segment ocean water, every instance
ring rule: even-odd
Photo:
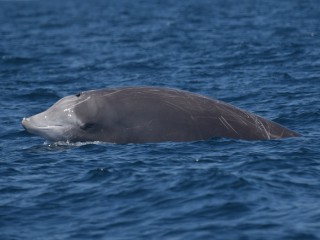
[[[0,219],[0,240],[32,239],[249,239],[320,239],[320,46],[320,0],[287,0],[281,1],[237,0],[134,1],[124,0],[60,1],[0,1]],[[21,125],[22,118],[43,111],[64,96],[91,89],[134,85],[167,86],[195,92],[219,99],[263,116],[300,133],[303,137],[269,141],[245,141],[230,139],[214,139],[189,143],[117,144],[94,143],[54,144],[26,132]]]

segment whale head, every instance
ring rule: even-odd
[[[90,131],[94,130],[95,123],[92,120],[98,112],[94,97],[87,93],[78,93],[80,94],[65,97],[61,99],[48,109],[45,111],[30,117],[23,118],[22,123],[23,126],[29,133],[41,136],[47,140],[55,142],[58,141],[76,141],[84,136],[88,136],[86,140],[90,140]]]

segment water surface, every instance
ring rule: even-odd
[[[320,120],[320,1],[256,1],[210,0],[164,1],[107,1],[0,1],[0,107],[0,224],[1,240],[28,239],[320,239],[320,156],[319,124]],[[299,138],[268,141],[246,141],[223,139],[185,143],[135,144],[120,145],[96,143],[80,144],[51,144],[24,131],[20,123],[23,117],[43,111],[62,97],[90,89],[135,85],[144,85],[173,87],[207,95],[246,109],[279,123],[302,134]]]

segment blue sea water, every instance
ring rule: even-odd
[[[197,0],[175,1],[119,0],[59,1],[0,1],[0,214],[0,240],[30,239],[273,239],[320,239],[320,133],[320,0],[267,0]],[[74,144],[54,144],[27,133],[21,126],[22,118],[43,111],[62,97],[90,89],[135,85],[168,86],[207,95],[230,103],[268,118],[302,134],[299,138],[265,141],[248,141],[221,139],[184,143],[131,144],[78,143]]]

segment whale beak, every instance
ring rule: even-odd
[[[61,133],[66,128],[62,125],[57,124],[53,125],[49,123],[42,117],[43,113],[42,113],[26,118],[24,117],[21,122],[22,125],[26,131],[32,134],[40,136],[48,140],[65,140],[61,138],[58,139],[57,135],[61,134]]]
[[[29,122],[29,118],[24,118],[26,117],[23,118],[21,123],[23,127],[27,130],[27,126]]]
[[[25,118],[25,117],[23,118],[21,123],[25,130],[26,130],[30,133],[34,134],[38,134],[37,133],[39,130],[47,128],[44,126],[37,126],[37,122],[33,121],[35,120],[30,118]]]
[[[34,133],[35,131],[44,130],[48,128],[50,126],[45,125],[41,126],[40,124],[39,126],[39,121],[35,121],[38,120],[33,117],[35,116],[28,118],[23,117],[25,118],[22,119],[22,125],[28,132],[36,134],[37,133]]]

